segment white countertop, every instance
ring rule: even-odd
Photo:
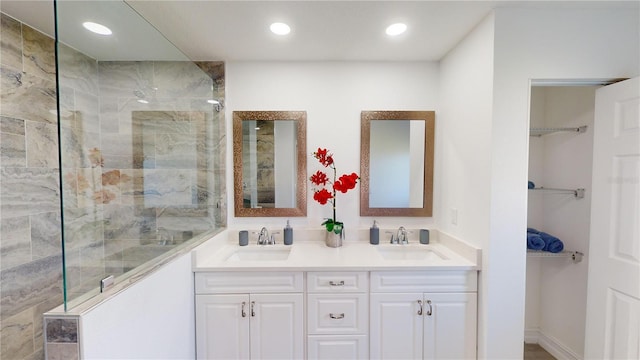
[[[381,241],[381,245],[372,245],[360,235],[358,240],[345,240],[342,247],[335,248],[327,247],[323,241],[319,239],[314,230],[298,231],[294,235],[294,245],[285,245],[281,243],[274,245],[256,245],[252,238],[248,246],[238,246],[237,231],[229,230],[213,238],[193,251],[193,272],[224,271],[361,271],[386,270],[480,270],[481,250],[473,247],[448,235],[432,230],[430,245],[424,245],[415,240],[406,245],[389,244]],[[414,259],[412,255],[405,259],[390,259],[382,256],[384,251],[399,252],[407,252],[428,254],[422,259]],[[239,260],[233,256],[239,251],[260,259]],[[284,254],[285,260],[273,259],[265,260],[268,256],[267,252]],[[260,255],[263,250],[266,254],[263,259]],[[287,257],[285,253],[290,249]]]

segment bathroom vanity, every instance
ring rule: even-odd
[[[194,251],[197,357],[201,359],[276,358],[291,359],[397,359],[476,358],[477,308],[477,275],[480,268],[480,250],[447,235],[433,231],[429,246],[412,239],[408,245],[370,245],[367,240],[347,240],[341,248],[329,248],[320,240],[322,232],[298,231],[293,245],[256,245],[252,238],[248,246],[237,246],[237,232],[229,230]],[[364,232],[357,238],[367,239]]]

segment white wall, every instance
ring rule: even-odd
[[[441,102],[436,133],[436,143],[440,143],[440,160],[435,170],[436,177],[442,184],[441,202],[437,209],[442,215],[438,220],[438,228],[455,236],[465,240],[483,249],[483,270],[480,274],[479,305],[479,356],[486,354],[484,339],[489,324],[500,319],[487,317],[488,297],[491,283],[484,279],[492,270],[493,264],[487,261],[489,253],[484,251],[489,247],[489,221],[491,170],[491,138],[493,75],[493,43],[494,35],[493,14],[485,19],[451,52],[441,61],[441,85],[440,92]],[[457,224],[453,224],[452,211],[457,211]]]
[[[307,173],[311,174],[322,167],[310,154],[319,147],[327,148],[333,152],[339,174],[355,172],[360,174],[360,111],[365,110],[436,110],[437,118],[438,82],[438,65],[434,63],[318,62],[301,63],[297,62],[228,62],[226,66],[227,128],[231,129],[232,112],[243,110],[307,110]],[[351,233],[348,229],[365,228],[371,226],[373,219],[359,217],[359,187],[345,194],[338,194],[337,220],[345,222],[347,242]],[[307,218],[291,218],[291,227],[319,227],[324,218],[331,216],[331,208],[327,205],[323,206],[313,201],[308,183]],[[229,228],[256,227],[265,225],[274,228],[282,228],[287,223],[285,218],[236,218],[231,207],[228,222]],[[436,212],[433,218],[383,218],[377,219],[381,228],[393,228],[401,225],[417,227],[434,225]],[[232,143],[228,142],[228,163],[231,169]],[[438,199],[438,179],[436,175],[434,197]],[[228,203],[233,205],[233,191],[228,191]],[[229,170],[227,177],[227,184],[233,184],[232,174]],[[436,118],[436,129],[440,125]]]
[[[100,359],[110,360],[121,359],[195,359],[195,320],[194,297],[194,280],[191,268],[191,254],[187,253],[164,266],[154,273],[134,284],[120,293],[82,315],[80,325],[81,359],[89,360]]]
[[[526,251],[521,240],[526,227],[527,191],[524,185],[527,180],[529,93],[531,79],[584,79],[630,77],[640,74],[639,23],[637,10],[590,8],[583,9],[536,9],[500,8],[495,11],[493,122],[491,130],[491,185],[489,246],[482,248],[486,269],[483,274],[485,302],[481,315],[489,319],[480,331],[484,333],[480,346],[480,356],[487,358],[518,358],[522,356]]]

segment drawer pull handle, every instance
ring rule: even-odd
[[[338,281],[340,282],[336,282],[332,280],[328,283],[332,286],[343,286],[345,285],[345,281],[344,280]]]
[[[255,311],[254,309],[255,305],[255,301],[251,301],[251,307],[250,309],[251,313],[251,317],[255,317]]]
[[[344,313],[336,314],[330,313],[329,315],[331,319],[342,319],[346,316],[345,315]]]
[[[243,318],[246,317],[246,312],[245,310],[246,302],[242,302],[241,307],[241,315]]]
[[[429,308],[426,314],[427,316],[431,316],[432,314],[432,309],[433,311],[432,307],[431,300],[427,300],[426,302],[429,307]]]
[[[419,309],[417,313],[417,315],[422,316],[423,314],[423,307],[422,300],[417,300],[418,306],[419,304]]]

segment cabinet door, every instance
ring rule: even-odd
[[[477,293],[425,293],[424,318],[424,359],[476,359]]]
[[[304,335],[303,295],[299,293],[289,294],[250,294],[250,332],[251,342],[250,346],[252,359],[302,359],[304,355],[303,335]]]
[[[371,293],[370,298],[370,358],[375,359],[421,359],[423,347],[423,317],[419,313],[420,307],[423,297],[423,293]]]
[[[198,359],[249,359],[249,295],[196,295],[196,351]]]

